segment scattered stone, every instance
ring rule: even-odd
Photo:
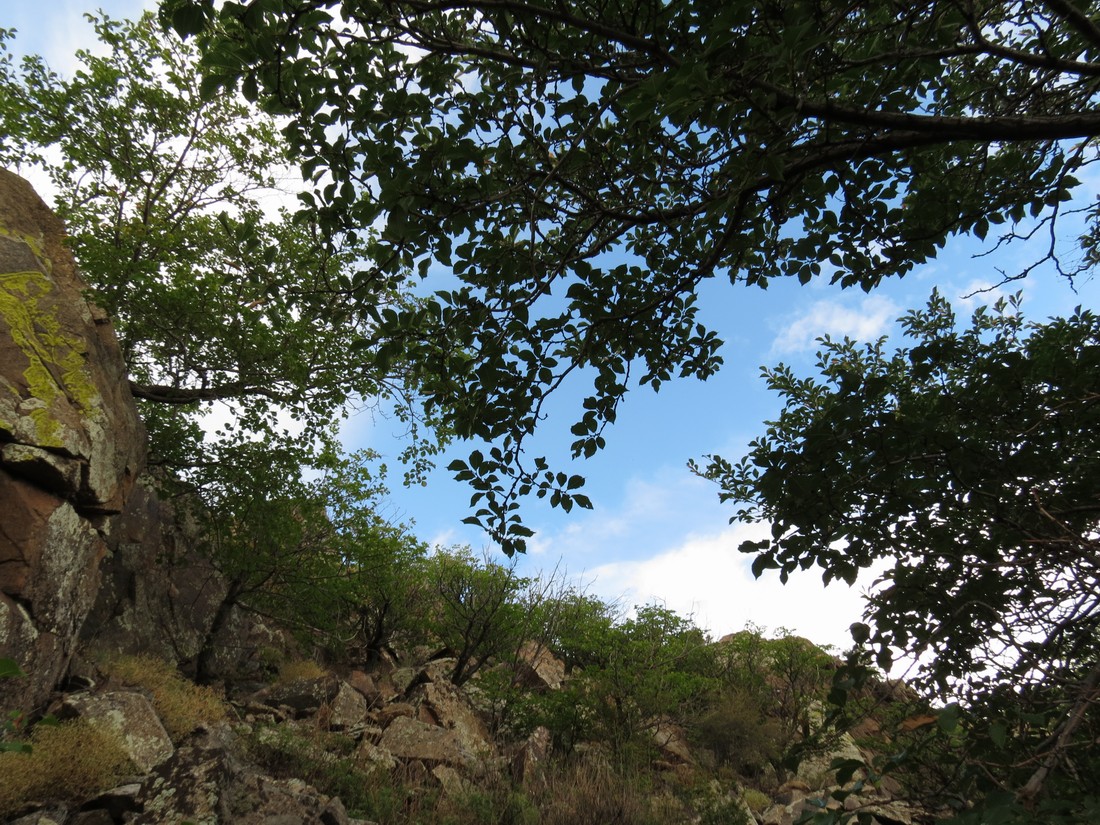
[[[377,770],[388,772],[397,767],[397,761],[389,751],[374,744],[368,740],[363,740],[359,744],[354,755],[355,762],[370,773]]]
[[[352,670],[347,676],[346,681],[350,686],[360,693],[366,702],[368,707],[374,707],[382,701],[382,693],[379,687],[371,676],[359,670]]]
[[[341,681],[338,685],[336,694],[328,703],[330,708],[329,719],[329,726],[334,729],[345,730],[351,729],[363,723],[367,708],[367,703],[362,694],[345,682]]]
[[[519,650],[515,673],[520,684],[529,689],[543,691],[560,689],[565,677],[565,664],[557,658],[543,645],[533,642],[527,642]]]
[[[377,721],[380,726],[384,728],[388,727],[395,719],[402,717],[417,717],[417,708],[409,702],[393,702],[384,706],[377,714]]]
[[[418,688],[420,700],[418,717],[421,721],[439,726],[453,733],[465,749],[473,753],[490,754],[493,750],[490,735],[482,719],[472,707],[464,692],[459,688],[449,682],[431,682]]]

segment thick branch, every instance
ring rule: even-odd
[[[1084,718],[1086,711],[1097,700],[1097,688],[1100,681],[1100,663],[1097,663],[1087,677],[1081,688],[1081,695],[1064,722],[1059,736],[1039,767],[1017,794],[1017,798],[1027,805],[1037,799],[1048,776],[1068,746],[1073,733]]]
[[[160,385],[142,385],[130,380],[130,389],[133,396],[147,401],[172,405],[185,405],[197,402],[224,400],[246,396],[263,396],[275,401],[284,402],[288,400],[286,396],[269,388],[250,385],[240,382],[231,383],[208,388],[184,388]]]
[[[778,101],[794,108],[798,114],[828,122],[937,135],[941,144],[964,139],[984,142],[1054,140],[1094,137],[1100,135],[1100,113],[1094,112],[1056,116],[974,116],[960,117],[884,111],[844,105],[830,101],[807,100],[781,87],[762,82],[761,86],[775,94]]]

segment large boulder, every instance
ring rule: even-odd
[[[72,255],[64,245],[64,227],[22,178],[0,169],[0,502],[4,502],[0,531],[0,657],[14,659],[30,677],[0,682],[0,707],[28,709],[42,703],[66,669],[78,634],[96,597],[99,563],[107,551],[104,541],[111,515],[120,511],[144,461],[145,437],[127,382],[125,365],[115,336],[104,314],[85,299]]]
[[[136,692],[112,691],[98,694],[82,693],[71,694],[65,697],[62,707],[62,716],[84,718],[92,724],[101,726],[117,736],[130,760],[139,772],[146,773],[170,757],[174,751],[172,742],[152,705],[145,696]]]
[[[235,755],[234,737],[226,728],[220,728],[198,736],[145,776],[135,795],[134,806],[140,811],[127,820],[134,825],[182,825],[186,823],[234,823],[238,825],[274,825],[278,823],[317,823],[321,825],[353,825],[339,798],[325,796],[300,780],[271,778],[243,762]]]

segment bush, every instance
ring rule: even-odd
[[[731,689],[721,695],[713,707],[697,719],[694,728],[698,742],[713,752],[718,763],[730,764],[740,772],[754,772],[780,755],[782,749],[780,725],[775,719],[768,717],[753,695],[741,690]]]
[[[318,679],[328,675],[328,671],[316,662],[310,659],[304,659],[285,662],[279,666],[276,682],[282,684],[302,680],[309,680]]]
[[[742,797],[743,801],[754,814],[762,814],[773,805],[773,800],[765,793],[759,790],[752,788],[748,788],[743,791]]]
[[[382,825],[400,825],[409,821],[406,817],[412,793],[403,783],[384,772],[363,770],[355,759],[355,740],[345,735],[289,725],[257,727],[248,741],[249,755],[269,773],[278,778],[302,780],[326,795],[339,796],[352,816],[365,817]]]
[[[197,685],[185,679],[168,663],[151,656],[121,656],[108,659],[103,664],[103,669],[114,679],[124,684],[142,688],[151,694],[153,706],[171,739],[177,743],[201,724],[219,721],[226,717],[226,707],[218,695],[209,688]]]
[[[57,725],[40,724],[34,729],[30,743],[33,749],[28,752],[0,752],[0,818],[12,815],[31,802],[59,799],[80,799],[111,787],[130,769],[130,762],[117,736],[84,720],[77,720]]]

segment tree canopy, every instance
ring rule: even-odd
[[[405,353],[418,365],[428,404],[458,436],[493,443],[452,468],[475,484],[479,509],[475,516],[508,551],[524,547],[514,499],[532,491],[568,508],[579,502],[580,477],[559,473],[524,450],[552,392],[573,379],[589,386],[574,427],[574,458],[598,452],[627,390],[636,383],[657,388],[674,377],[708,378],[721,364],[718,335],[698,323],[697,289],[711,277],[762,287],[776,277],[827,279],[868,289],[931,258],[954,233],[1033,232],[1056,225],[1100,130],[1094,81],[1100,74],[1100,31],[1087,6],[1061,0],[1016,3],[795,1],[627,0],[549,4],[464,0],[255,0],[251,3],[170,0],[161,15],[181,32],[205,37],[206,92],[230,86],[290,119],[285,133],[318,192],[304,198],[329,228],[384,227],[371,255],[377,271],[400,279],[407,270],[442,276],[442,286],[424,306],[380,314],[379,345],[364,361]],[[1052,248],[1048,257],[1069,276],[1078,271]],[[1031,215],[1040,225],[1016,226]]]
[[[196,48],[160,31],[151,12],[136,22],[91,18],[106,55],[79,52],[79,68],[71,79],[56,74],[40,57],[29,57],[16,67],[7,49],[8,31],[0,39],[0,163],[44,170],[56,189],[55,208],[68,225],[70,243],[97,302],[112,316],[151,438],[151,460],[178,472],[220,460],[219,453],[246,441],[278,436],[295,420],[297,442],[321,445],[348,402],[404,392],[408,386],[399,367],[368,372],[358,368],[357,351],[366,337],[370,318],[351,298],[355,288],[351,277],[364,245],[355,237],[320,233],[316,221],[278,209],[280,201],[294,203],[287,187],[289,157],[276,121],[234,95],[201,100]],[[197,423],[213,401],[233,405],[234,421],[218,440],[205,437]],[[373,290],[371,300],[385,307],[403,300],[397,289]]]
[[[1082,790],[1100,781],[1086,743],[1094,740],[1096,719],[1086,716],[1100,684],[1100,556],[1098,549],[1100,462],[1096,439],[1100,426],[1100,320],[1089,310],[1042,324],[1026,324],[1014,299],[974,313],[970,328],[959,331],[950,305],[935,294],[926,309],[907,314],[902,325],[912,345],[887,353],[884,342],[825,341],[819,359],[820,379],[802,378],[783,365],[765,372],[769,386],[781,395],[782,411],[739,463],[713,459],[706,472],[721,484],[723,499],[739,503],[736,519],[771,523],[771,539],[743,544],[742,551],[755,554],[754,572],[776,567],[784,579],[799,568],[820,567],[826,577],[854,582],[859,570],[886,565],[865,609],[869,624],[854,627],[854,635],[877,652],[879,665],[889,668],[898,650],[916,662],[909,679],[934,695],[956,697],[976,714],[970,744],[981,751],[993,780],[1025,801],[1037,799],[1050,774],[1063,802],[1076,797],[1063,783]]]

